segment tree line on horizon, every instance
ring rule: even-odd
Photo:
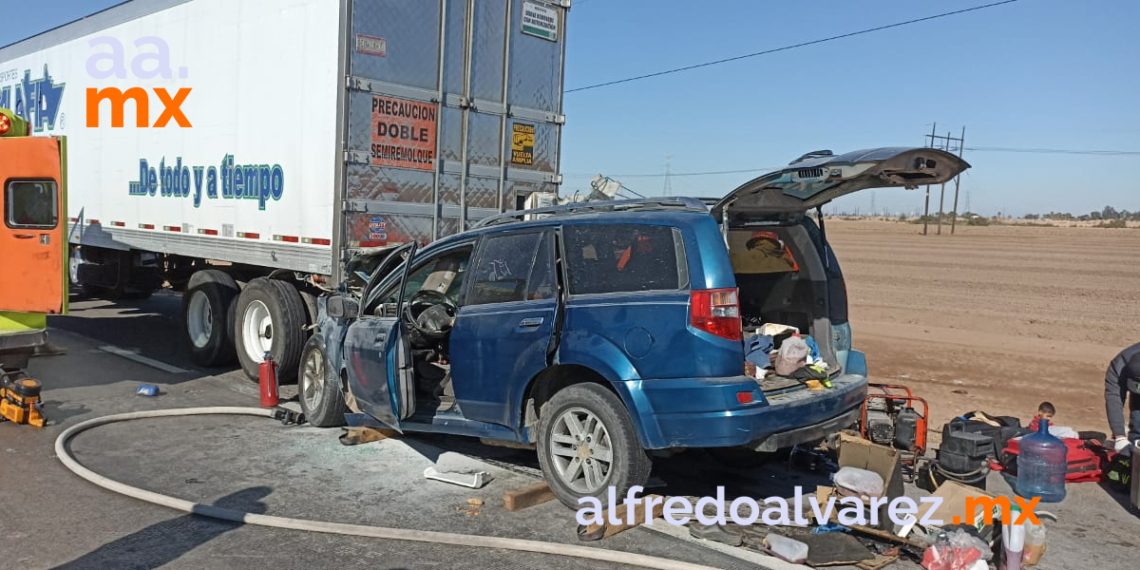
[[[1101,211],[1093,211],[1087,214],[1083,214],[1075,215],[1070,213],[1056,212],[1050,212],[1046,214],[1034,214],[1032,213],[1024,215],[1023,219],[1032,220],[1084,221],[1140,221],[1140,211],[1130,212],[1124,209],[1118,210],[1111,206],[1105,206]]]

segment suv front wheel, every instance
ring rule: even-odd
[[[617,396],[601,385],[585,383],[570,386],[557,393],[542,407],[537,445],[539,462],[547,481],[556,497],[565,505],[574,509],[580,508],[579,498],[593,496],[606,503],[608,487],[614,487],[617,497],[623,498],[630,487],[646,484],[651,468],[651,459],[641,446],[629,415]]]

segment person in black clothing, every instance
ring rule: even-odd
[[[1140,445],[1140,342],[1125,349],[1111,361],[1106,374],[1105,385],[1106,410],[1115,450],[1121,452],[1131,449],[1132,445]],[[1127,400],[1130,411],[1129,428],[1126,432],[1123,410]]]

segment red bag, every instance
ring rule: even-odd
[[[1094,442],[1077,439],[1062,439],[1067,448],[1067,467],[1066,482],[1098,482],[1102,480],[1104,475],[1104,466],[1107,459],[1107,450],[1102,446]],[[1016,476],[1020,437],[1009,441],[1007,446],[1000,455],[1000,470]]]

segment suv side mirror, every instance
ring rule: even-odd
[[[335,295],[328,298],[326,304],[326,311],[329,317],[336,319],[351,319],[356,318],[359,314],[359,304],[354,300],[346,298],[342,295]]]

